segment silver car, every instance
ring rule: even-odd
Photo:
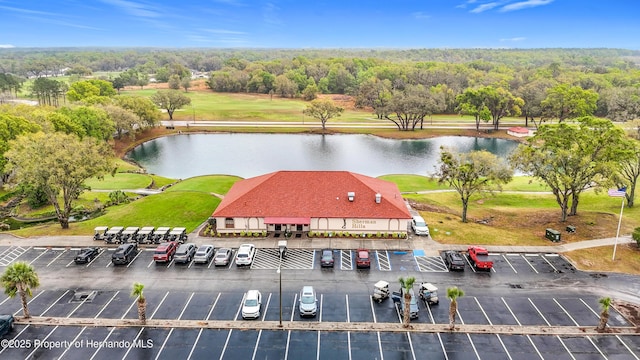
[[[193,243],[180,244],[174,256],[174,263],[190,263],[193,258],[197,250],[197,246]]]
[[[304,286],[301,291],[299,301],[299,312],[301,317],[309,316],[311,317],[315,317],[317,312],[317,299],[315,291],[312,286]]]
[[[214,259],[214,265],[217,266],[225,266],[229,264],[230,260],[231,260],[232,250],[228,248],[221,248],[216,251]]]
[[[195,254],[193,259],[194,263],[206,264],[209,263],[212,258],[214,254],[214,246],[209,244],[205,244],[205,245],[200,246]]]

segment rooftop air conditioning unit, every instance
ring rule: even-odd
[[[376,193],[375,196],[375,202],[378,204],[382,203],[381,202],[382,195],[380,193]]]
[[[355,192],[349,192],[347,193],[348,199],[351,202],[353,202],[355,197]]]

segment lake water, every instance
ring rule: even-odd
[[[186,134],[164,137],[152,140],[136,147],[128,155],[151,173],[170,178],[183,179],[200,175],[215,174],[235,175],[246,178],[281,170],[345,170],[374,177],[390,174],[411,174],[428,175],[434,173],[439,156],[440,145],[462,152],[484,149],[504,158],[519,144],[514,141],[501,139],[452,136],[417,140],[403,140],[385,139],[368,135],[256,134]]]

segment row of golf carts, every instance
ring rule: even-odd
[[[189,239],[185,228],[181,227],[170,228],[170,227],[141,227],[129,227],[115,226],[110,228],[106,226],[99,226],[94,229],[94,240],[103,241],[107,243],[119,244],[126,243],[140,243],[157,244],[168,241],[176,241],[182,244]]]

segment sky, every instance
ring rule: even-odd
[[[484,48],[610,48],[640,49],[640,0],[634,0],[123,0],[0,0],[0,47],[94,47],[243,48]]]

